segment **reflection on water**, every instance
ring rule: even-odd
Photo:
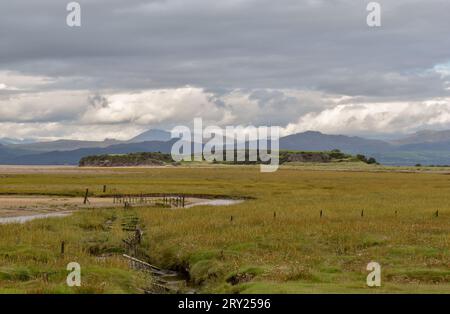
[[[23,223],[36,219],[48,218],[55,217],[65,217],[71,215],[71,212],[61,212],[57,213],[39,214],[33,215],[14,217],[8,217],[0,218],[0,224],[17,223]]]
[[[32,220],[45,218],[60,217],[64,217],[68,216],[72,214],[72,212],[66,212],[60,212],[41,214],[27,215],[23,216],[11,217],[6,217],[0,218],[0,224],[19,223],[24,223]],[[219,199],[207,199],[209,200],[204,200],[190,204],[185,206],[185,208],[190,208],[196,206],[226,206],[231,205],[238,204],[243,202],[243,200]]]
[[[187,208],[204,205],[215,206],[224,206],[238,204],[243,202],[243,200],[239,200],[221,199],[213,199],[211,200],[207,200],[199,202],[185,206]]]

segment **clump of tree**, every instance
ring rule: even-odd
[[[433,165],[429,165],[426,167],[450,167],[450,165],[435,165],[431,164]]]
[[[350,157],[352,157],[351,156],[342,152],[338,149],[333,149],[327,154],[333,159],[346,159]]]
[[[364,162],[368,164],[378,164],[378,163],[375,158],[371,157],[367,158],[366,156],[361,154],[357,154],[356,157],[357,160]]]
[[[134,166],[157,165],[163,165],[174,162],[170,154],[166,154],[159,152],[141,152],[143,153],[138,153],[107,155],[108,154],[102,155],[87,156],[82,158],[79,163],[80,167],[86,166],[103,167],[111,167]]]
[[[355,161],[355,156],[348,154],[344,153],[337,149],[330,151],[303,151],[279,150],[279,163],[282,164],[293,162],[308,162],[323,163],[334,162],[351,161]],[[237,161],[236,151],[234,157],[230,160],[226,160],[225,155],[223,161],[216,161],[213,163],[236,164],[253,164],[270,163],[268,162],[262,162],[260,159],[257,151],[254,152],[254,155],[258,157],[256,161],[249,161],[249,152],[247,149],[245,152],[245,160],[241,161]]]

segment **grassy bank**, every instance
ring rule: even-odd
[[[64,219],[56,218],[37,220],[23,224],[16,224],[0,225],[0,293],[140,293],[139,289],[149,285],[148,279],[137,273],[130,270],[127,263],[119,255],[124,252],[121,241],[124,236],[122,229],[116,223],[110,230],[108,222],[117,218],[114,211],[103,210],[99,211],[80,212]],[[69,262],[76,262],[81,265],[82,283],[81,287],[69,288],[66,283],[66,277],[69,273],[66,268]],[[64,254],[61,254],[61,241],[65,242]]]
[[[173,193],[248,196],[255,198],[229,207],[206,206],[175,210],[160,208],[136,208],[132,210],[144,228],[143,248],[151,263],[170,269],[186,270],[190,277],[190,283],[202,292],[450,292],[450,176],[441,174],[415,173],[369,172],[365,165],[359,172],[337,171],[312,171],[316,165],[309,168],[299,166],[283,167],[275,173],[260,173],[258,167],[247,166],[225,167],[97,170],[67,174],[5,174],[1,176],[0,194],[15,194],[81,195],[87,187],[95,195],[102,195],[102,185],[107,185],[107,194],[122,193]],[[35,221],[22,225],[0,225],[0,292],[106,292],[133,293],[148,283],[141,276],[130,269],[120,256],[123,250],[121,220],[130,213],[123,210],[85,210],[70,217]],[[74,290],[65,286],[66,265],[70,261],[80,262],[82,269],[82,287]],[[365,284],[366,266],[371,261],[378,261],[382,267],[382,288],[370,289]],[[68,244],[65,255],[60,257],[59,248],[62,240]]]

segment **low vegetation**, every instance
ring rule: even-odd
[[[120,255],[125,251],[121,241],[126,235],[121,226],[127,215],[137,216],[144,233],[141,249],[145,252],[147,261],[164,268],[185,272],[189,278],[189,284],[200,292],[256,293],[260,292],[293,293],[324,292],[376,293],[383,292],[450,292],[450,188],[448,175],[433,173],[371,172],[379,166],[366,164],[356,172],[328,170],[324,172],[321,166],[283,166],[275,173],[260,173],[257,166],[233,166],[103,169],[82,168],[74,173],[1,174],[0,194],[82,195],[85,189],[98,196],[119,193],[172,193],[226,195],[237,197],[252,197],[241,204],[219,207],[207,206],[170,210],[165,208],[147,207],[127,209],[100,209],[80,211],[69,217],[38,220],[25,224],[0,225],[0,292],[86,293],[135,293],[149,287],[150,279],[130,268]],[[78,261],[82,268],[82,287],[69,289],[65,284],[66,266],[69,261]],[[366,266],[371,261],[379,262],[382,268],[382,288],[366,287]],[[60,254],[61,240],[66,242],[65,255]],[[345,164],[329,163],[333,167]],[[103,185],[107,185],[107,191],[103,194]]]
[[[104,155],[88,156],[81,159],[78,166],[84,167],[88,166],[93,167],[122,167],[145,166],[159,166],[171,164],[174,165],[175,163],[170,154],[166,154],[158,152],[154,153],[143,152],[145,153],[137,153],[113,155]],[[308,151],[290,151],[284,150],[280,151],[279,160],[280,164],[293,163],[309,163],[348,162],[361,161],[368,164],[377,164],[376,160],[372,157],[368,158],[360,154],[355,156],[344,153],[336,149],[336,150],[320,152]],[[236,153],[233,161],[226,161],[226,155],[224,151],[224,161],[218,162],[214,162],[215,164],[219,163],[224,164],[258,164],[262,161],[249,161],[249,154],[247,150],[246,155],[246,161],[236,161],[237,157]]]
[[[110,155],[104,155],[88,156],[81,159],[78,165],[82,167],[88,166],[95,167],[121,167],[144,166],[155,166],[168,164],[174,162],[170,154],[166,154],[158,152],[143,152],[141,153],[137,153]]]

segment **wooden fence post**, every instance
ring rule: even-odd
[[[84,200],[83,204],[84,203],[85,205],[88,201],[88,197],[89,189],[86,189]]]

